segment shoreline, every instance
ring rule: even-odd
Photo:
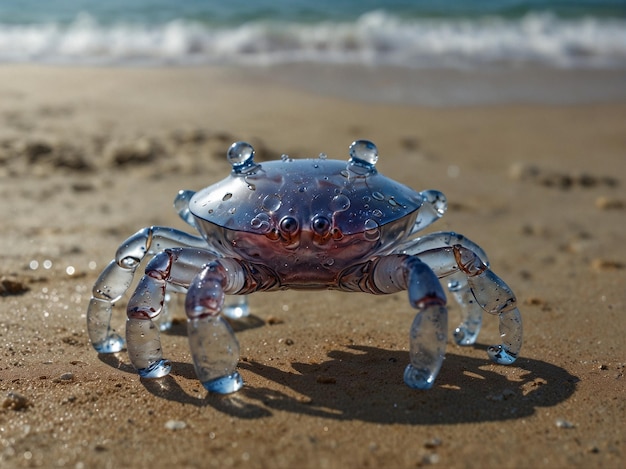
[[[179,74],[208,74],[211,78],[231,76],[238,85],[254,85],[255,81],[329,98],[344,99],[365,103],[442,108],[523,105],[542,105],[559,106],[620,103],[626,102],[626,68],[564,68],[535,65],[510,65],[463,68],[407,68],[395,66],[303,63],[269,65],[188,65],[182,66],[144,65],[112,65],[17,63],[0,63],[0,71],[38,70],[45,71],[82,71],[87,73],[99,70],[106,74],[117,71],[130,73],[144,71],[150,74],[157,72]]]
[[[287,64],[269,68],[255,67],[249,69],[251,74],[259,77],[320,95],[378,104],[400,104],[414,106],[443,108],[460,107],[522,105],[571,105],[626,102],[626,69],[577,69],[551,68],[539,66],[503,67],[492,66],[467,68],[426,68],[422,69],[352,65]]]

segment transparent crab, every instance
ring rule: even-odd
[[[244,383],[237,369],[240,345],[224,316],[244,316],[248,314],[247,293],[287,289],[327,289],[385,295],[407,289],[410,305],[417,311],[409,333],[410,362],[404,373],[404,382],[411,388],[430,389],[443,363],[447,339],[447,317],[446,298],[439,279],[446,278],[448,288],[461,307],[462,321],[453,334],[457,345],[474,344],[481,326],[483,310],[498,316],[502,343],[488,348],[489,357],[498,364],[512,364],[522,345],[522,325],[514,294],[508,286],[489,269],[485,252],[469,239],[453,232],[439,232],[417,237],[416,233],[442,216],[447,208],[444,194],[434,190],[417,192],[377,172],[378,151],[373,143],[361,139],[351,144],[348,162],[328,159],[323,153],[316,159],[292,159],[284,155],[280,160],[255,163],[253,147],[244,142],[234,143],[226,154],[233,170],[227,178],[198,192],[180,191],[173,204],[181,217],[202,235],[196,236],[167,226],[143,228],[119,246],[116,256],[97,279],[87,313],[87,326],[92,345],[100,353],[116,353],[124,348],[124,340],[109,328],[113,306],[131,285],[135,271],[146,256],[151,257],[127,306],[126,342],[130,360],[142,378],[158,378],[168,374],[172,365],[162,354],[160,332],[172,322],[163,319],[168,291],[185,292],[188,338],[197,376],[207,391],[224,394],[239,390]],[[240,295],[235,305],[224,306],[226,295]]]

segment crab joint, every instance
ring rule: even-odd
[[[453,251],[456,262],[459,267],[466,275],[471,276],[479,275],[488,268],[476,254],[468,249],[459,244],[453,245]]]

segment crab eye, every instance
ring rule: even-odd
[[[227,159],[231,164],[235,172],[241,172],[254,164],[253,161],[255,154],[254,148],[248,142],[237,142],[232,144],[227,153]]]
[[[319,235],[322,236],[329,232],[331,226],[330,222],[326,217],[317,215],[311,220],[311,225],[314,232]]]
[[[355,164],[364,166],[370,169],[373,169],[378,160],[378,151],[376,146],[371,142],[367,140],[357,140],[352,143],[350,147],[350,161]]]
[[[281,220],[279,225],[282,232],[290,235],[296,233],[298,230],[298,222],[295,218],[287,216]]]

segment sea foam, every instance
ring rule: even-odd
[[[0,62],[30,62],[115,65],[122,64],[157,65],[240,64],[266,65],[280,63],[307,62],[390,65],[414,68],[445,67],[473,67],[488,64],[518,65],[528,63],[559,67],[626,68],[626,21],[619,19],[580,18],[566,20],[547,13],[530,13],[519,19],[505,19],[501,17],[487,17],[471,19],[405,19],[380,11],[372,11],[351,22],[322,21],[314,23],[300,23],[259,20],[234,26],[222,27],[199,22],[179,19],[156,24],[145,24],[119,21],[113,24],[102,24],[86,13],[81,13],[68,26],[59,23],[25,24],[0,24]]]

